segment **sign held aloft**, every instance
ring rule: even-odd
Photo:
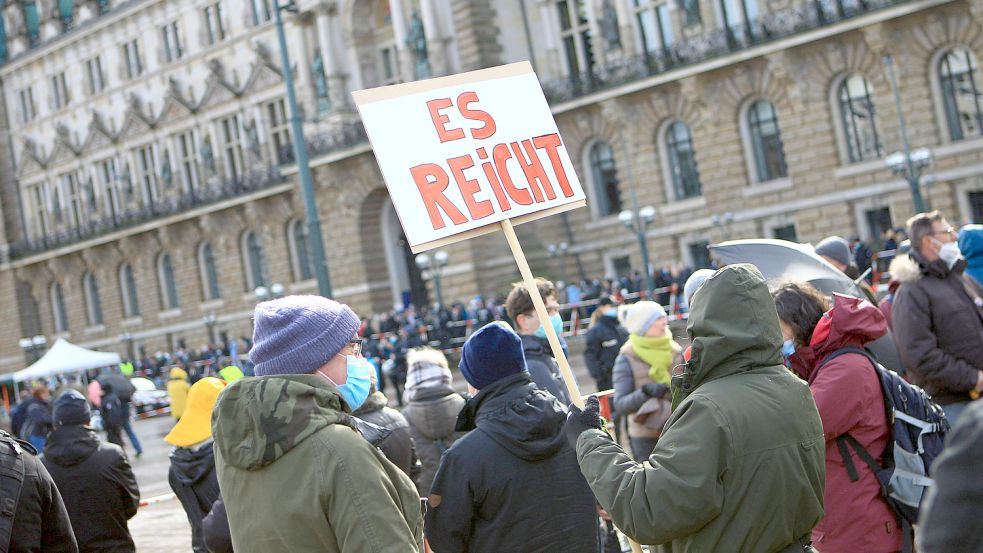
[[[585,205],[585,196],[537,78],[528,61],[451,76],[354,92],[354,98],[411,250],[415,253],[499,229],[499,222],[510,219],[516,224]]]

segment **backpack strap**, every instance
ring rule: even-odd
[[[25,474],[25,464],[22,457],[28,449],[21,446],[21,442],[0,430],[0,553],[8,553],[14,520]]]
[[[849,475],[852,482],[859,480],[859,476],[853,463],[849,453],[848,446],[853,449],[861,460],[863,460],[874,473],[876,475],[882,468],[873,456],[851,435],[847,433],[836,438],[838,448],[846,466]]]

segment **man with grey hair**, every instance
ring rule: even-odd
[[[894,333],[903,360],[914,382],[924,388],[942,407],[950,423],[954,424],[971,399],[977,399],[983,390],[983,291],[977,283],[964,275],[966,263],[959,251],[956,232],[938,211],[916,214],[907,223],[912,249],[908,255],[891,264],[896,274],[892,275],[902,283],[894,299],[892,316]]]

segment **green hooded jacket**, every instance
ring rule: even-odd
[[[782,341],[776,309],[762,275],[751,265],[735,265],[724,268],[706,281],[694,297],[688,327],[693,353],[684,375],[673,382],[675,409],[648,461],[639,466],[602,431],[590,430],[581,434],[576,448],[581,469],[598,500],[621,530],[641,543],[659,545],[653,551],[679,553],[768,553],[803,550],[798,542],[807,543],[810,531],[823,515],[825,468],[825,445],[820,417],[808,386],[784,367],[780,349]]]
[[[212,414],[215,456],[219,482],[228,515],[233,545],[236,553],[305,552],[415,553],[421,549],[423,520],[420,498],[412,481],[356,432],[349,410],[334,386],[314,374],[244,378],[228,386],[221,395]]]

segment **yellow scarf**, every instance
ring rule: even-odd
[[[670,384],[670,365],[672,361],[672,336],[668,332],[665,336],[657,337],[649,337],[630,334],[629,340],[636,355],[650,365],[649,376],[654,382],[666,385]]]

